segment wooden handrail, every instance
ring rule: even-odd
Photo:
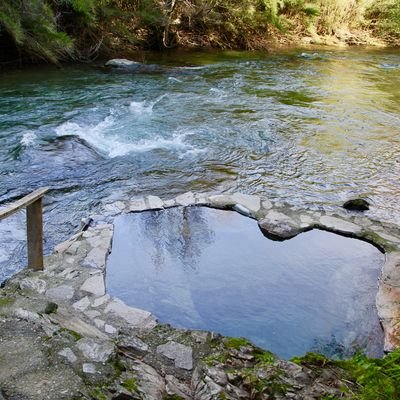
[[[42,202],[42,198],[49,189],[47,188],[41,188],[22,198],[12,203],[0,211],[0,220],[1,220],[26,207],[27,235],[28,261],[28,268],[31,268],[35,270],[43,270],[43,223]]]

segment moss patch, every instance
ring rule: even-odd
[[[121,382],[121,386],[128,390],[129,392],[133,393],[137,393],[138,391],[138,384],[136,379],[132,377],[133,378],[129,378]]]

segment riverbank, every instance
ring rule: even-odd
[[[4,50],[0,56],[0,64],[49,62],[54,63],[65,61],[89,62],[99,57],[128,56],[127,52],[142,50],[156,50],[176,48],[205,49],[265,50],[278,46],[297,46],[301,43],[309,43],[336,45],[357,45],[392,46],[400,44],[400,7],[395,0],[370,1],[336,0],[323,1],[315,0],[306,3],[302,0],[281,1],[273,0],[252,0],[233,2],[222,0],[211,2],[150,0],[133,2],[117,1],[112,3],[97,0],[64,2],[60,3],[43,0],[36,2],[27,1],[24,5],[10,0],[5,0],[0,7],[0,45]]]
[[[382,271],[377,302],[378,311],[385,331],[385,350],[391,351],[399,346],[400,335],[398,331],[399,299],[397,291],[399,276],[400,238],[396,236],[399,226],[371,220],[358,212],[339,209],[334,212],[304,210],[256,196],[238,194],[228,195],[194,194],[190,192],[165,201],[156,196],[137,197],[127,201],[104,202],[101,213],[84,220],[80,231],[66,241],[56,246],[54,253],[46,258],[44,272],[24,270],[2,285],[0,303],[0,366],[0,393],[5,399],[23,396],[27,399],[205,399],[286,399],[355,398],[366,399],[372,384],[373,395],[389,393],[394,400],[398,393],[398,381],[391,377],[392,359],[397,353],[381,362],[359,357],[347,362],[336,362],[313,354],[293,362],[280,360],[269,352],[256,347],[244,339],[227,338],[210,332],[179,329],[158,323],[153,315],[146,311],[129,307],[116,298],[110,298],[106,291],[104,278],[107,266],[107,257],[112,249],[113,219],[121,213],[177,207],[204,206],[225,209],[232,209],[248,217],[257,219],[264,234],[275,239],[288,239],[310,229],[322,229],[368,241],[386,252],[387,259]],[[366,366],[372,379],[364,379]],[[381,377],[379,367],[382,363],[386,366]]]

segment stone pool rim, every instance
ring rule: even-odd
[[[153,195],[135,197],[127,201],[112,201],[104,204],[102,215],[112,219],[121,214],[157,210],[180,206],[184,207],[201,206],[225,210],[232,210],[257,221],[259,227],[263,234],[270,239],[279,241],[288,240],[302,233],[315,229],[327,231],[347,237],[361,240],[369,243],[377,248],[385,255],[385,261],[381,267],[381,276],[378,283],[378,291],[376,299],[376,305],[379,317],[384,333],[384,351],[389,352],[400,346],[400,237],[396,236],[400,231],[397,225],[373,220],[363,213],[357,211],[345,210],[340,207],[333,211],[324,209],[316,210],[305,209],[270,200],[266,197],[241,193],[223,194],[215,194],[186,192],[171,199],[165,200]],[[98,216],[90,218],[95,221]]]
[[[164,399],[162,393],[178,394],[183,398],[210,399],[211,393],[239,393],[244,387],[235,386],[236,376],[231,382],[221,362],[211,367],[204,363],[204,357],[214,357],[217,348],[228,339],[210,332],[176,328],[158,322],[150,312],[128,306],[121,301],[106,294],[105,277],[108,256],[111,252],[115,217],[124,213],[148,211],[180,206],[202,206],[236,211],[255,220],[265,235],[276,240],[286,240],[313,229],[319,229],[366,241],[374,245],[386,255],[376,299],[378,315],[384,331],[384,351],[391,351],[400,346],[400,245],[399,226],[374,220],[362,213],[344,210],[340,206],[335,211],[322,209],[316,210],[303,209],[276,202],[260,196],[241,194],[209,194],[189,192],[167,200],[154,196],[136,197],[125,201],[110,199],[104,200],[101,212],[82,221],[81,229],[68,240],[57,245],[52,254],[46,257],[44,271],[21,270],[5,283],[0,291],[0,327],[5,324],[6,335],[1,343],[15,350],[15,339],[13,331],[8,325],[25,323],[46,333],[45,343],[55,340],[52,351],[56,360],[61,358],[65,360],[61,365],[82,375],[94,385],[99,377],[106,378],[113,359],[119,356],[132,363],[131,370],[137,372],[133,377],[126,372],[131,380],[138,379],[141,392],[152,399]],[[229,348],[230,356],[245,369],[254,364],[254,346],[247,342],[237,348]],[[297,385],[305,390],[309,386],[298,377],[305,371],[288,361],[276,359],[274,364],[285,371]],[[126,394],[126,390],[117,383],[118,392]],[[61,349],[57,338],[61,336],[65,342]],[[156,383],[161,388],[154,396]],[[74,382],[66,380],[67,389]],[[210,348],[209,343],[217,343],[214,349]],[[183,390],[195,394],[184,395]],[[39,346],[35,341],[30,346]]]

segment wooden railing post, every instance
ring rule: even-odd
[[[17,201],[0,210],[0,220],[1,220],[26,207],[27,233],[28,263],[28,267],[37,270],[43,270],[44,266],[43,259],[43,226],[42,203],[42,198],[49,188],[43,188],[37,190]]]
[[[33,203],[27,206],[26,210],[27,232],[28,265],[28,268],[35,270],[43,270],[43,229],[42,206],[42,198],[40,198]]]

